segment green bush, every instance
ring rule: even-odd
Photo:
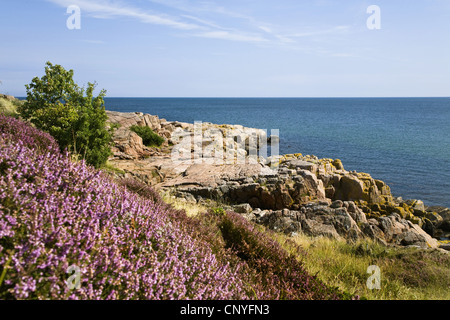
[[[157,146],[161,146],[164,141],[166,140],[157,134],[150,128],[146,126],[140,126],[134,125],[130,127],[130,129],[141,137],[143,141],[143,144],[149,147]]]
[[[212,213],[217,216],[223,216],[227,213],[226,212],[222,207],[215,207],[217,208],[212,208]]]
[[[107,116],[104,105],[105,90],[101,90],[100,94],[96,97],[92,96],[95,88],[95,83],[88,83],[87,89],[81,88],[73,81],[73,70],[66,71],[61,65],[53,65],[47,61],[45,71],[45,75],[41,78],[35,77],[30,84],[26,85],[27,101],[17,109],[23,118],[32,122],[38,128],[51,134],[58,143],[62,151],[66,149],[70,152],[86,160],[87,163],[97,167],[104,165],[111,154],[110,144],[112,137],[112,130],[106,127]]]

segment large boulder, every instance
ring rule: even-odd
[[[336,190],[335,199],[351,201],[359,200],[364,199],[364,183],[355,176],[345,175],[340,180],[338,186],[336,186]]]
[[[302,232],[311,236],[324,236],[339,239],[343,238],[354,241],[363,236],[357,224],[349,214],[345,208],[331,208],[325,203],[318,203],[314,202],[303,206],[298,210],[290,210],[286,209],[275,211],[269,211],[255,221],[275,230],[283,232],[288,234]]]
[[[329,206],[324,203],[312,203],[304,205],[298,210],[290,210],[286,209],[275,211],[268,211],[263,215],[255,217],[254,221],[264,225],[274,230],[288,234],[293,234],[301,232],[310,236],[324,236],[336,239],[345,239],[353,242],[366,237],[385,245],[416,246],[423,248],[438,248],[440,245],[438,241],[434,239],[418,226],[402,218],[397,214],[393,214],[389,216],[377,219],[365,219],[357,215],[359,222],[356,222],[348,210],[352,210],[354,216],[356,212],[355,205],[349,202],[345,205],[342,201],[342,206],[338,206],[338,201]]]

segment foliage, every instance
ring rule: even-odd
[[[29,148],[33,148],[36,152],[41,153],[59,153],[59,147],[54,138],[49,134],[35,128],[34,128],[20,120],[0,114],[0,131],[2,139],[12,140],[16,140],[20,141]]]
[[[17,117],[18,115],[17,110],[19,106],[23,103],[21,100],[10,100],[0,97],[0,114],[4,114],[4,115]]]
[[[72,162],[67,154],[54,153],[43,153],[35,149],[33,144],[22,141],[23,136],[1,131],[0,136],[0,256],[0,299],[240,299],[246,297],[241,288],[242,282],[228,265],[218,261],[210,248],[184,231],[184,227],[174,218],[170,207],[148,199],[112,182],[110,178],[82,162]],[[79,266],[81,272],[80,289],[71,291],[66,282],[72,274],[66,272],[71,265]]]
[[[89,164],[99,167],[106,162],[111,153],[110,147],[112,131],[106,127],[107,116],[105,110],[103,97],[107,94],[105,90],[101,90],[100,94],[95,98],[93,94],[96,84],[89,82],[86,89],[80,87],[73,81],[73,70],[66,71],[62,66],[46,62],[45,75],[41,78],[35,77],[30,84],[26,85],[27,99],[25,103],[17,109],[24,119],[29,120],[39,128],[49,133],[56,139],[62,151],[67,148],[69,152],[80,155]]]
[[[272,239],[262,230],[258,230],[256,225],[249,222],[238,214],[231,212],[227,212],[220,224],[220,228],[227,246],[233,250],[242,260],[246,262],[251,269],[255,271],[255,277],[254,282],[263,286],[263,296],[258,298],[269,299],[279,299],[296,300],[353,299],[357,298],[345,293],[340,292],[337,288],[331,288],[327,286],[316,277],[308,274],[302,263],[298,258],[304,256],[305,252],[297,245],[295,254],[290,254],[279,245],[279,243]]]
[[[406,300],[442,299],[446,300],[450,299],[450,293],[448,289],[450,285],[450,255],[439,250],[412,248],[386,247],[369,239],[362,240],[358,243],[348,243],[343,240],[337,240],[323,237],[313,238],[299,234],[292,239],[307,251],[309,255],[302,261],[309,272],[318,274],[319,278],[329,285],[339,287],[353,294],[370,299],[392,300],[397,299]],[[371,290],[367,288],[366,282],[369,276],[366,269],[371,265],[378,265],[381,270],[381,289]],[[277,234],[274,238],[285,248],[286,235]]]
[[[140,126],[134,125],[130,127],[130,129],[141,137],[143,141],[143,144],[149,147],[156,146],[161,146],[164,141],[166,140],[157,134],[150,128],[146,126]]]
[[[178,222],[183,230],[205,246],[209,246],[219,262],[228,264],[237,273],[243,284],[243,289],[249,298],[254,299],[274,300],[279,299],[346,299],[357,298],[340,292],[336,289],[328,287],[315,277],[308,274],[301,262],[296,258],[303,257],[307,254],[295,243],[291,241],[289,253],[268,235],[267,231],[260,230],[241,216],[231,212],[226,212],[222,207],[215,207],[207,212],[194,216],[189,217],[181,210],[171,210],[169,215],[172,221]],[[128,180],[121,181],[142,196],[163,203],[153,189],[141,182]]]
[[[213,214],[218,216],[222,216],[226,214],[226,211],[221,207],[216,207],[211,209]]]

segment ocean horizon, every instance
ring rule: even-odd
[[[275,98],[226,98],[192,97],[182,98],[106,97],[105,103],[106,110],[125,112],[140,112],[156,115],[169,121],[193,122],[200,121],[221,124],[234,124],[269,130],[278,129],[280,137],[280,154],[298,153],[315,155],[321,158],[341,159],[346,170],[354,170],[371,174],[374,178],[385,181],[390,187],[394,196],[400,196],[404,199],[422,199],[428,207],[434,205],[450,207],[450,116],[450,98],[404,98],[400,97],[386,98],[379,97],[373,98]]]

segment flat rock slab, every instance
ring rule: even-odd
[[[317,171],[317,165],[311,162],[300,160],[293,160],[289,161],[289,167],[293,169],[307,170],[314,173]]]
[[[256,177],[260,175],[262,171],[262,166],[259,164],[232,164],[228,165],[226,164],[222,165],[204,164],[193,164],[186,169],[183,174],[173,179],[164,182],[158,185],[158,187],[166,187],[189,186],[189,185],[215,188],[219,186],[219,181],[224,181],[242,179],[250,177]]]

